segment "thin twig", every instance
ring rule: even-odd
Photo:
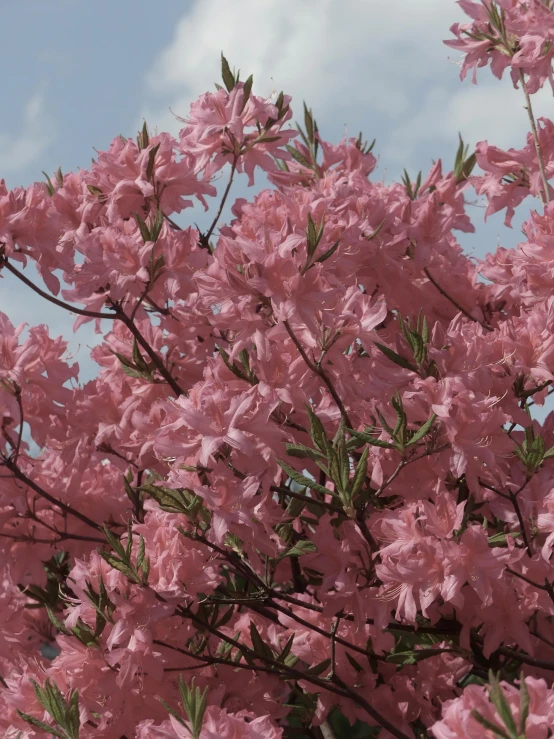
[[[544,193],[538,192],[543,205],[550,201],[550,190],[542,150],[540,144],[536,123],[532,107],[531,99],[526,87],[525,79],[523,70],[520,67],[519,72],[520,79],[526,102],[526,108],[531,126],[538,162]]]
[[[523,490],[529,481],[528,478],[515,492],[509,491],[505,493],[486,483],[479,478],[479,484],[483,487],[493,492],[503,498],[511,502],[517,517],[521,530],[522,538],[526,548],[527,553],[531,558],[532,554],[530,543],[526,531],[524,519],[518,502],[517,497]]]
[[[308,504],[312,504],[315,506],[319,506],[336,513],[343,513],[343,509],[336,505],[314,498],[303,495],[290,490],[291,489],[281,486],[270,486],[270,490],[274,492],[282,493],[288,496],[302,501]]]
[[[8,468],[15,478],[19,480],[25,484],[41,497],[61,509],[65,513],[78,519],[90,527],[96,530],[102,530],[102,527],[97,523],[69,505],[57,499],[42,488],[18,468],[11,459],[3,456],[2,463]]]
[[[405,467],[428,456],[439,453],[448,449],[449,445],[447,444],[432,450],[423,452],[423,453],[406,460],[402,460],[391,475],[375,493],[375,497],[379,497],[385,490],[396,478]]]
[[[209,240],[215,228],[220,217],[231,188],[238,160],[239,155],[235,154],[232,163],[230,177],[222,198],[218,211],[210,227],[204,236],[205,240],[209,245]]]
[[[5,257],[0,257],[0,269],[4,267],[39,295],[54,304],[70,312],[92,318],[104,318],[112,320],[120,319],[135,337],[163,377],[177,396],[184,394],[184,392],[165,367],[159,356],[155,353],[134,323],[132,319],[125,314],[122,308],[112,303],[112,307],[114,314],[91,311],[77,308],[55,298],[39,288],[9,263]]]
[[[462,306],[448,293],[441,286],[430,273],[426,266],[423,270],[425,274],[438,291],[462,313],[468,318],[473,321],[480,324],[486,331],[493,331],[494,329],[473,316]]]
[[[17,385],[15,385],[15,397],[17,402],[20,415],[20,419],[19,432],[15,448],[14,448],[12,457],[14,464],[17,464],[18,459],[20,452],[23,437],[24,417],[24,412],[23,408],[21,388]]]
[[[339,409],[340,413],[348,428],[353,428],[353,425],[342,401],[330,379],[322,368],[310,360],[304,349],[292,329],[288,321],[285,319],[284,324],[286,330],[309,369],[321,378]]]
[[[514,508],[521,530],[523,541],[525,545],[528,556],[532,558],[532,553],[529,540],[527,536],[525,525],[522,513],[517,500],[516,494],[510,492],[509,494],[510,500]]]
[[[237,555],[222,548],[202,536],[196,535],[193,540],[204,544],[209,548],[218,553],[235,567],[243,577],[265,593],[270,600],[281,600],[304,609],[323,614],[323,607],[298,599],[293,596],[276,590],[267,585],[248,564],[245,560],[241,559]],[[452,625],[444,626],[437,625],[427,626],[418,624],[414,626],[406,624],[394,623],[389,623],[386,628],[390,630],[411,633],[415,632],[433,634],[456,634],[460,632],[462,626],[456,622]],[[336,616],[340,615],[340,619],[352,622],[356,620],[354,615],[340,611]],[[375,620],[368,618],[364,622],[369,625],[373,625]]]
[[[152,348],[133,321],[127,316],[121,308],[116,308],[118,317],[130,331],[144,350],[154,364],[160,374],[171,388],[177,397],[186,393],[180,386],[165,366],[161,358]]]
[[[519,661],[525,664],[554,672],[554,663],[544,660],[533,658],[526,654],[506,647],[499,647],[494,651],[497,653]]]
[[[188,608],[178,608],[180,615],[189,619],[226,643],[230,644],[236,648],[243,654],[260,661],[266,665],[271,666],[284,677],[310,682],[320,688],[347,698],[351,700],[364,710],[376,723],[384,728],[397,739],[410,739],[407,735],[394,726],[360,695],[351,689],[342,688],[326,680],[307,673],[268,657],[260,654],[235,639],[224,634],[206,621],[200,618]]]
[[[0,269],[5,268],[35,292],[48,301],[70,312],[92,318],[106,319],[115,320],[116,314],[105,313],[92,311],[75,307],[56,298],[42,290],[12,265],[4,255],[0,259]]]

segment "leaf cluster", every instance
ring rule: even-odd
[[[120,362],[122,371],[128,376],[137,379],[141,379],[150,382],[155,382],[155,374],[156,366],[154,362],[146,361],[142,356],[136,338],[134,338],[132,348],[132,360],[119,353],[112,350],[112,352]]]
[[[381,343],[375,341],[375,346],[391,361],[401,367],[417,374],[423,378],[430,377],[439,378],[439,372],[435,361],[428,358],[428,347],[430,340],[430,331],[427,320],[420,312],[415,325],[412,327],[409,319],[405,320],[399,312],[398,319],[403,337],[412,355],[411,360],[405,357]]]
[[[526,473],[528,478],[532,477],[538,470],[544,461],[549,458],[554,457],[554,446],[546,450],[544,439],[540,436],[535,436],[533,428],[534,427],[530,426],[525,428],[525,438],[521,445],[517,444],[514,453],[522,462],[526,469]]]
[[[33,727],[60,739],[79,739],[80,722],[79,703],[79,695],[77,690],[72,691],[66,700],[57,685],[48,678],[42,688],[36,681],[31,680],[37,700],[54,721],[53,725],[44,722],[18,709],[18,713],[23,720]]]
[[[486,729],[492,732],[497,739],[526,739],[526,726],[530,711],[530,699],[523,672],[520,677],[520,687],[519,696],[520,700],[519,711],[519,722],[516,721],[506,697],[500,685],[499,678],[491,669],[489,675],[489,699],[496,709],[503,725],[487,719],[474,709],[472,713],[473,718]]]
[[[145,549],[145,541],[141,534],[139,537],[135,562],[132,561],[133,534],[130,520],[127,529],[127,539],[124,547],[121,541],[105,524],[102,529],[106,538],[112,549],[112,551],[99,550],[99,554],[110,566],[119,571],[128,579],[135,584],[144,585],[148,584],[148,577],[150,569],[150,559],[146,556]]]

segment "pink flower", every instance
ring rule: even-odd
[[[491,739],[497,735],[484,726],[472,715],[475,710],[487,721],[504,730],[505,724],[488,697],[486,688],[475,685],[469,685],[459,698],[447,701],[443,706],[442,719],[433,725],[431,729],[436,739]],[[544,680],[538,680],[532,677],[526,677],[525,682],[530,699],[528,716],[525,722],[525,736],[529,739],[545,739],[554,721],[554,696]],[[501,688],[517,726],[520,716],[520,691],[512,685],[501,683]]]

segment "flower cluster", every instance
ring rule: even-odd
[[[11,739],[33,739],[47,732],[62,739],[186,739],[375,735],[381,738],[547,737],[553,722],[554,618],[554,413],[540,423],[535,416],[554,384],[553,209],[548,179],[554,172],[553,123],[535,120],[525,150],[504,152],[482,141],[471,156],[461,143],[451,171],[439,159],[427,175],[386,186],[369,178],[377,161],[362,136],[332,145],[322,139],[312,113],[304,107],[304,127],[290,128],[290,99],[282,94],[268,100],[253,95],[253,78],[242,82],[222,59],[223,86],[194,103],[177,138],[142,129],[136,140],[117,138],[90,168],[10,191],[0,187],[0,270],[77,317],[75,328],[92,319],[103,339],[90,355],[99,368],[94,380],[79,385],[79,369],[45,327],[16,327],[0,313],[0,734]],[[467,69],[490,62],[496,74],[510,64],[528,96],[550,76],[551,2],[507,0],[479,4],[461,0],[474,24],[453,29]],[[507,221],[528,193],[543,197],[544,213],[533,212],[524,227],[526,241],[513,250],[499,249],[477,265],[464,255],[454,232],[473,232],[463,195],[471,185],[489,199],[489,213],[508,208]],[[223,168],[230,179],[205,233],[185,223],[187,206],[217,195],[212,178]],[[246,173],[251,184],[258,169],[265,172],[272,187],[234,203],[229,224],[218,222],[237,174]],[[45,284],[36,286],[24,272],[34,262]]]

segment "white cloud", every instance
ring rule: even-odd
[[[293,95],[296,111],[304,97],[321,118],[332,116],[335,120],[355,107],[362,108],[367,119],[375,111],[396,118],[411,109],[414,87],[423,80],[436,78],[437,68],[454,78],[457,74],[446,61],[450,51],[442,43],[451,24],[461,17],[457,5],[443,0],[370,0],[268,0],[258,3],[242,0],[225,3],[220,0],[197,0],[177,24],[172,41],[159,57],[147,80],[149,98],[142,112],[150,123],[174,132],[180,127],[168,110],[168,100],[175,113],[186,117],[190,103],[219,78],[218,56],[222,50],[231,64],[243,71],[243,78],[253,72],[257,94],[268,94],[274,89]]]
[[[401,162],[408,161],[422,144],[446,142],[451,142],[460,132],[465,142],[472,147],[481,141],[487,140],[496,146],[506,149],[523,147],[526,142],[526,136],[530,129],[528,114],[524,108],[525,100],[521,89],[515,90],[508,75],[501,81],[487,79],[488,71],[484,70],[480,73],[482,82],[474,86],[468,80],[455,92],[443,87],[433,87],[428,90],[417,110],[407,121],[394,128],[383,153],[386,159]],[[547,85],[532,100],[535,117],[547,115],[552,103],[552,91]]]
[[[168,109],[185,118],[191,102],[219,79],[219,55],[222,50],[233,66],[242,70],[242,77],[254,73],[256,93],[266,95],[282,89],[292,95],[297,118],[304,98],[313,109],[323,134],[335,139],[346,125],[351,136],[361,129],[368,138],[378,137],[377,153],[386,170],[386,181],[397,178],[403,167],[415,169],[430,167],[431,158],[445,157],[450,164],[456,150],[458,131],[470,146],[487,139],[503,148],[523,146],[529,125],[521,91],[514,90],[508,74],[501,83],[492,77],[489,69],[479,70],[477,86],[459,81],[458,54],[442,44],[454,22],[467,19],[455,2],[443,0],[269,0],[256,3],[246,0],[194,0],[176,25],[172,41],[160,54],[146,80],[146,99],[140,116],[153,126],[176,133],[181,125]],[[533,100],[536,116],[547,113],[552,99],[550,90],[545,88]]]
[[[53,122],[46,112],[44,93],[40,91],[32,95],[26,104],[23,112],[22,121],[18,131],[11,134],[0,132],[0,176],[22,170],[38,160],[53,140],[55,135],[55,127]]]

